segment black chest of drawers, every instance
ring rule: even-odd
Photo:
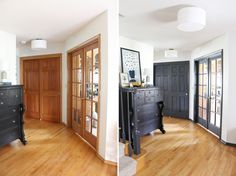
[[[134,154],[140,154],[140,137],[145,135],[157,129],[160,129],[162,133],[166,133],[163,127],[162,116],[162,110],[164,106],[163,101],[163,95],[160,89],[156,87],[149,87],[147,88],[120,88],[120,115],[119,124],[121,131],[120,135],[122,139],[128,140],[133,145],[128,148],[133,148]]]
[[[20,139],[23,144],[27,144],[26,143],[23,127],[23,115],[24,111],[23,100],[23,87],[19,85],[14,85],[16,86],[0,86],[0,146],[3,146],[17,139]]]

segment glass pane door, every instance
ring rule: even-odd
[[[197,84],[197,112],[196,110],[197,116],[197,122],[205,127],[214,133],[219,136],[220,134],[221,122],[222,96],[222,53],[220,52],[215,54],[214,54],[198,61],[197,62],[197,69],[198,67],[197,75],[198,79]]]
[[[81,50],[72,54],[72,125],[73,129],[81,135],[83,135],[83,119],[82,121],[83,115],[83,72],[83,51]]]
[[[201,60],[200,62],[199,60],[198,73],[198,118],[199,123],[205,127],[207,127],[207,119],[208,97],[208,65],[207,60]]]
[[[210,80],[210,103],[209,124],[209,129],[216,134],[220,134],[221,118],[221,107],[222,89],[222,60],[219,56],[219,58],[215,58],[210,60],[209,62],[210,68],[210,76],[209,74]]]
[[[100,72],[99,67],[99,54],[98,43],[95,43],[85,48],[85,86],[86,102],[85,106],[86,110],[85,127],[84,125],[85,131],[85,139],[92,145],[96,148],[97,133],[99,114],[98,109],[99,111],[99,76]]]

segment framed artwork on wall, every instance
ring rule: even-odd
[[[141,83],[142,80],[141,75],[140,57],[140,53],[137,51],[124,48],[121,48],[121,58],[122,72],[128,74],[129,82],[134,83]]]

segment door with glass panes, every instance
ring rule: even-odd
[[[199,123],[205,127],[218,136],[220,136],[221,129],[222,107],[222,52],[221,52],[214,54],[198,61],[197,63],[198,69],[198,83],[197,90],[198,102],[197,119],[198,123]]]
[[[97,139],[98,131],[99,107],[99,83],[100,85],[99,76],[100,72],[99,67],[100,63],[99,62],[99,51],[98,42],[94,42],[93,44],[87,45],[76,52],[72,53],[72,126],[75,131],[89,143],[95,148],[96,148]]]

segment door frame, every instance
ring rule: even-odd
[[[59,59],[60,69],[59,73],[60,75],[60,110],[59,108],[60,113],[58,114],[60,114],[59,121],[60,119],[59,123],[63,123],[62,120],[62,53],[57,53],[55,54],[38,55],[32,56],[28,56],[20,57],[20,84],[23,85],[24,83],[24,79],[23,72],[24,66],[23,62],[27,60],[40,60],[44,59],[57,58]]]
[[[223,96],[224,88],[223,84],[224,80],[224,53],[223,49],[221,49],[214,52],[212,52],[206,55],[204,55],[195,59],[194,60],[194,87],[195,85],[194,92],[194,102],[193,106],[194,112],[194,123],[198,123],[198,107],[197,109],[198,103],[198,88],[197,84],[199,80],[198,79],[198,67],[197,65],[199,60],[206,59],[207,59],[209,63],[209,59],[212,59],[216,57],[220,54],[221,56],[222,68],[222,86],[221,103],[221,114],[220,127],[220,131],[219,140],[222,140],[222,123],[223,101]],[[214,133],[209,130],[210,129],[203,127],[208,130],[212,133]],[[207,118],[208,118],[209,115],[207,111]],[[207,124],[208,122],[208,120],[210,119],[207,119]],[[208,86],[208,90],[209,92],[209,88]],[[209,104],[209,102],[206,103]],[[208,81],[209,83],[209,78]]]
[[[153,65],[153,82],[154,86],[156,84],[155,79],[156,70],[155,72],[155,66],[161,64],[159,65],[172,64],[177,64],[182,63],[186,64],[184,63],[188,64],[188,100],[189,98],[188,102],[189,100],[188,107],[188,118],[185,119],[190,119],[189,114],[190,116],[190,105],[189,107],[190,99],[190,62],[189,60],[185,60],[183,61],[176,61],[170,62],[172,61],[168,62],[159,62],[161,63],[155,62]],[[181,118],[183,117],[178,117]]]
[[[101,118],[100,114],[100,110],[101,104],[100,106],[101,92],[101,79],[102,75],[101,68],[101,35],[99,34],[82,43],[67,51],[67,93],[67,127],[72,128],[72,53],[77,51],[83,48],[96,42],[98,42],[99,58],[99,68],[100,72],[99,77],[99,90],[98,94],[99,98],[98,105],[98,114],[99,114],[97,130],[97,135],[96,148],[95,148],[85,140],[85,139],[78,135],[83,141],[87,144],[95,151],[99,158],[103,158],[99,155],[98,150],[99,152],[99,145],[100,127],[100,118]]]

